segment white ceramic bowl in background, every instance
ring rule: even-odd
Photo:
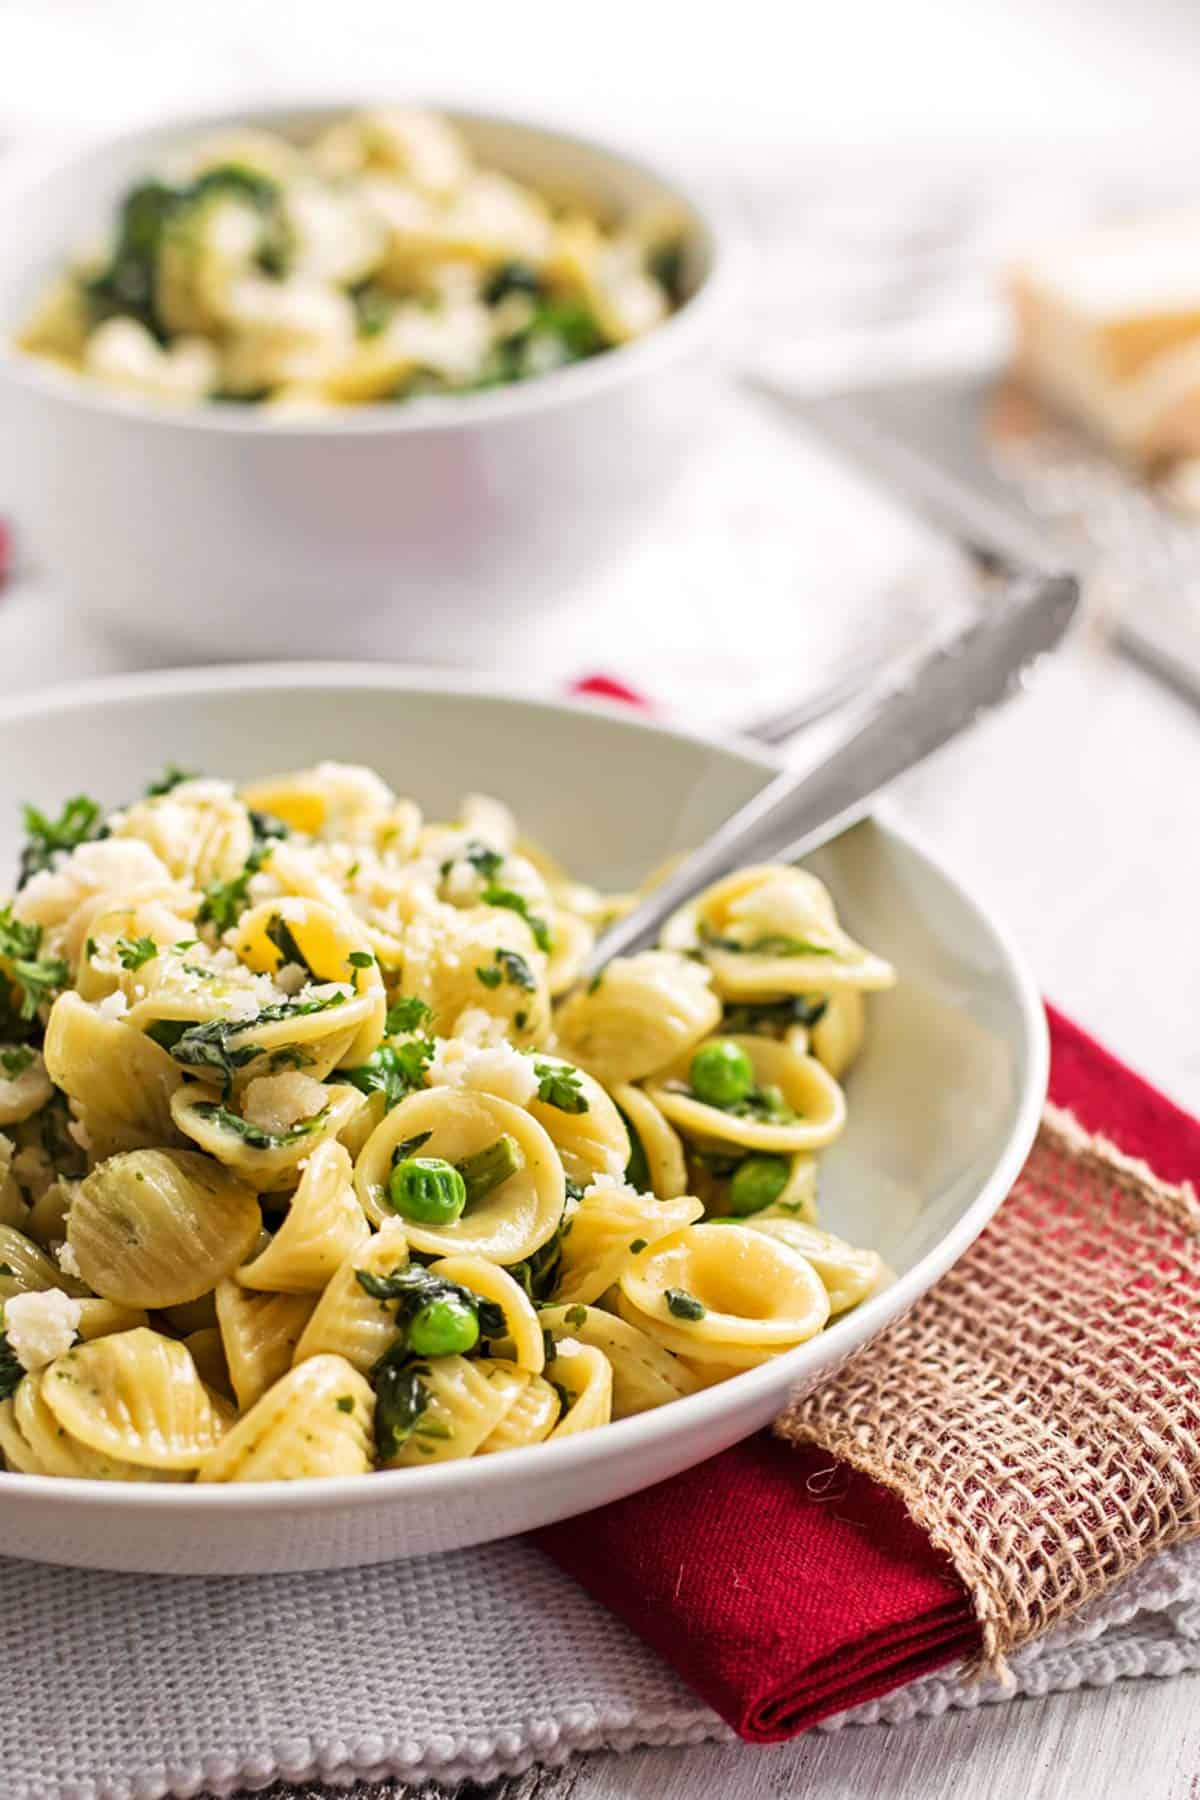
[[[73,602],[129,636],[206,660],[287,655],[384,656],[483,665],[513,619],[553,604],[570,583],[622,549],[704,435],[715,388],[708,350],[727,297],[729,253],[712,215],[672,181],[627,156],[571,135],[499,117],[450,111],[480,158],[547,192],[615,215],[669,206],[683,221],[690,297],[670,320],[634,343],[529,382],[477,394],[350,408],[306,420],[237,407],[171,408],[104,388],[13,350],[10,336],[65,258],[96,241],[124,191],[179,147],[229,123],[252,122],[303,140],[346,107],[247,111],[142,131],[22,172],[0,191],[0,500],[18,528],[21,554]]]
[[[1014,1180],[1035,1132],[1047,1081],[1047,1028],[1036,990],[1018,953],[976,900],[896,826],[862,824],[811,858],[851,931],[895,961],[901,979],[893,992],[872,998],[867,1051],[850,1077],[848,1130],[822,1161],[821,1215],[831,1229],[883,1252],[896,1282],[809,1343],[725,1384],[593,1433],[505,1455],[352,1479],[220,1487],[122,1485],[0,1474],[0,1554],[146,1573],[255,1573],[340,1567],[464,1546],[572,1515],[675,1474],[762,1427],[781,1410],[791,1390],[807,1391],[914,1301],[973,1241]],[[702,835],[764,782],[772,767],[760,750],[709,742],[611,708],[570,706],[491,692],[474,682],[358,668],[292,666],[127,676],[0,703],[5,749],[0,864],[14,865],[21,799],[55,804],[83,787],[111,806],[135,794],[167,763],[242,778],[332,758],[371,763],[434,816],[452,816],[463,792],[485,788],[514,805],[525,828],[585,879],[622,886]]]

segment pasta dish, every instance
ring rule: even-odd
[[[494,387],[547,373],[637,338],[663,321],[684,295],[679,220],[648,216],[613,224],[574,204],[560,204],[499,170],[478,166],[461,134],[446,119],[419,111],[377,111],[349,116],[326,127],[307,147],[255,128],[226,131],[129,189],[106,241],[54,282],[17,339],[23,348],[113,387],[177,403],[231,402],[299,412]]]
[[[613,960],[586,985],[578,977],[598,932],[630,902],[582,884],[519,833],[505,805],[472,795],[451,823],[432,823],[367,768],[329,764],[237,788],[173,768],[117,812],[75,795],[56,818],[29,806],[15,895],[0,910],[0,1446],[8,1471],[107,1480],[221,1483],[369,1473],[534,1446],[670,1403],[794,1348],[874,1291],[881,1260],[817,1225],[818,1158],[845,1124],[842,1078],[863,1041],[865,994],[893,983],[891,967],[844,932],[822,882],[788,865],[743,868],[676,912],[654,950]]]

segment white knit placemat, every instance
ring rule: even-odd
[[[531,1547],[516,1541],[410,1563],[299,1577],[192,1579],[98,1574],[9,1561],[0,1563],[0,1615],[7,1652],[0,1718],[0,1788],[5,1800],[147,1800],[260,1787],[274,1780],[341,1782],[385,1777],[486,1780],[583,1751],[731,1738],[731,1732],[653,1654]],[[849,1723],[895,1722],[963,1706],[1200,1667],[1200,1543],[1159,1557],[1052,1637],[1013,1658],[1013,1686],[931,1677],[828,1723],[827,1730]]]

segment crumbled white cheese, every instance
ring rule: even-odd
[[[119,1020],[128,1010],[128,1001],[125,994],[121,990],[116,990],[99,1001],[97,1011],[101,1017],[111,1020]]]
[[[477,1047],[496,1044],[503,1041],[508,1021],[504,1018],[490,1013],[481,1007],[468,1007],[459,1014],[454,1024],[451,1037]]]
[[[230,995],[228,1005],[228,1017],[235,1021],[245,1021],[256,1018],[261,1008],[259,998],[253,990],[236,991]]]
[[[10,1347],[25,1371],[40,1370],[72,1347],[82,1316],[81,1302],[55,1288],[44,1292],[16,1294],[4,1302],[4,1329]]]
[[[619,1175],[601,1172],[595,1175],[592,1181],[584,1190],[583,1199],[610,1198],[615,1193],[627,1198],[639,1198],[638,1190],[632,1186]]]
[[[442,882],[442,892],[445,899],[455,906],[465,907],[473,905],[478,901],[483,890],[484,882],[478,870],[469,861],[456,861],[451,864]]]
[[[439,1040],[437,1051],[428,1068],[427,1077],[431,1085],[454,1086],[488,1094],[523,1107],[535,1096],[539,1085],[532,1059],[521,1054],[507,1043],[479,1047],[456,1040]]]
[[[275,985],[287,996],[296,995],[309,978],[307,969],[300,963],[289,962],[282,965],[274,974]]]
[[[56,1247],[55,1252],[60,1269],[67,1275],[82,1279],[82,1270],[78,1262],[77,1256],[69,1242],[64,1242]]]

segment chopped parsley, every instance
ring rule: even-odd
[[[494,966],[490,968],[476,968],[477,977],[486,988],[497,989],[503,980],[526,992],[536,992],[536,980],[525,958],[511,949],[497,948],[494,953]]]
[[[368,1096],[381,1091],[386,1096],[386,1109],[390,1109],[411,1092],[424,1085],[425,1073],[434,1053],[434,1041],[425,1035],[397,1045],[383,1044],[370,1055],[362,1065],[338,1071],[337,1080],[349,1083]]]
[[[145,791],[146,798],[160,797],[168,794],[181,784],[197,778],[197,772],[185,770],[172,763],[168,763],[162,776],[148,785]]]
[[[491,882],[499,871],[504,861],[504,855],[491,848],[479,840],[470,840],[461,853],[461,860],[467,861],[486,882]]]
[[[647,1239],[639,1237],[631,1241],[629,1247],[631,1254],[638,1254],[647,1248]]]
[[[99,803],[81,794],[67,799],[57,819],[52,819],[30,804],[23,806],[22,813],[27,839],[20,856],[17,888],[22,888],[34,874],[53,868],[57,855],[71,852],[81,844],[107,834]]]
[[[346,995],[339,991],[328,995],[286,1001],[266,1008],[254,1017],[246,1020],[221,1019],[202,1023],[165,1019],[156,1021],[148,1027],[147,1034],[183,1066],[190,1068],[212,1068],[223,1076],[227,1091],[235,1073],[262,1054],[261,1047],[241,1039],[267,1025],[326,1011],[345,1002]]]
[[[42,925],[24,923],[14,918],[11,903],[0,908],[0,955],[7,960],[11,980],[20,992],[19,1019],[26,1024],[34,1020],[40,1007],[68,982],[69,976],[68,964],[62,958],[38,958],[42,935]]]
[[[255,843],[241,871],[227,883],[213,882],[206,886],[202,903],[197,915],[197,921],[201,924],[211,923],[220,935],[235,925],[240,915],[249,904],[249,885],[252,878],[262,867],[270,851],[269,844]]]
[[[320,1131],[329,1117],[328,1105],[315,1115],[303,1120],[281,1132],[272,1132],[256,1125],[223,1106],[213,1102],[195,1102],[192,1109],[197,1116],[238,1137],[251,1149],[270,1150],[286,1147]]]
[[[431,1394],[421,1377],[429,1372],[426,1365],[389,1363],[377,1368],[375,1379],[376,1399],[374,1430],[378,1458],[382,1463],[391,1460],[412,1435],[431,1404]]]
[[[579,1071],[573,1067],[553,1065],[535,1061],[534,1071],[538,1079],[538,1100],[568,1114],[581,1114],[589,1111],[589,1101],[582,1091]]]
[[[271,814],[254,809],[248,809],[248,815],[255,839],[262,842],[287,838],[290,834],[289,828],[284,821]]]
[[[588,1308],[584,1304],[577,1303],[568,1307],[564,1315],[564,1323],[572,1329],[576,1329],[584,1325],[587,1321]]]
[[[385,1028],[386,1035],[390,1037],[421,1029],[427,1024],[431,1017],[431,1009],[427,1003],[415,997],[404,996],[394,1001],[387,1012]]]
[[[355,1407],[355,1401],[352,1395],[347,1394],[338,1397],[335,1404],[338,1411],[345,1414],[353,1414]]]
[[[527,900],[515,891],[497,885],[489,880],[481,895],[482,904],[510,910],[524,919],[528,925],[539,949],[547,953],[551,947],[551,938],[548,926],[545,920],[531,913]]]
[[[0,1050],[0,1065],[6,1078],[11,1081],[17,1080],[34,1062],[34,1052],[25,1045]]]
[[[348,954],[347,962],[354,968],[371,968],[375,963],[376,959],[372,953],[364,951],[355,951]]]
[[[702,1302],[685,1290],[677,1288],[667,1288],[664,1295],[669,1312],[675,1317],[693,1322],[699,1321],[706,1315],[706,1309]]]
[[[135,971],[157,956],[158,947],[155,941],[147,935],[133,940],[123,936],[116,939],[116,950],[119,961],[126,970]]]

